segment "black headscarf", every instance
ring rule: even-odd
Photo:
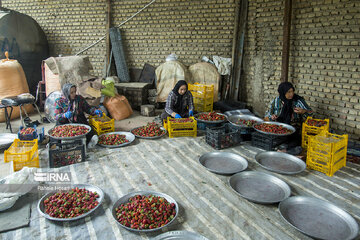
[[[179,80],[174,87],[173,90],[172,90],[177,97],[177,99],[174,105],[174,106],[176,112],[181,112],[183,108],[183,97],[185,94],[183,95],[179,94],[179,88],[184,85],[186,85],[187,90],[188,88],[188,86],[186,81],[184,80]]]
[[[290,124],[292,115],[293,115],[293,101],[298,99],[300,97],[297,95],[295,93],[292,99],[287,99],[285,96],[285,94],[292,88],[295,92],[295,89],[293,85],[289,82],[283,82],[279,85],[278,90],[280,99],[284,102],[284,105],[280,114],[280,115],[277,119],[277,121],[285,123]]]

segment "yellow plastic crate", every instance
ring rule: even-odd
[[[13,169],[14,171],[18,171],[22,169],[22,168],[26,166],[27,167],[34,167],[39,168],[39,157],[37,152],[31,159],[27,161],[23,161],[22,159],[12,161]]]
[[[97,135],[101,135],[101,134],[110,132],[114,132],[115,128],[114,119],[112,119],[103,114],[103,116],[102,117],[94,116],[89,116],[89,123],[90,125],[96,133]]]
[[[194,109],[199,112],[211,112],[213,109],[213,98],[207,98],[203,99],[199,98],[193,98],[194,105]]]
[[[318,134],[323,131],[329,131],[329,119],[313,119],[312,117],[308,117],[302,126],[302,148],[306,149],[308,145],[308,142],[309,136],[314,136]],[[312,120],[321,121],[325,121],[326,123],[326,125],[320,127],[312,126],[311,127],[308,123]]]
[[[187,136],[196,137],[197,135],[197,122],[194,117],[189,117],[194,121],[190,122],[180,123],[172,121],[169,121],[173,118],[169,117],[168,116],[167,121],[164,121],[164,126],[167,130],[170,138],[175,137],[180,137]]]
[[[24,162],[29,161],[36,155],[38,154],[38,139],[30,140],[32,141],[24,141],[17,139],[15,139],[13,143],[8,149],[4,151],[4,160],[5,162],[16,161]]]
[[[188,89],[192,94],[194,98],[201,98],[203,99],[208,98],[212,98],[213,100],[214,92],[214,84],[208,85],[197,83],[193,83],[195,84],[188,84]]]
[[[211,112],[213,109],[214,88],[213,84],[210,85],[196,83],[192,84],[188,84],[188,89],[192,94],[193,95],[194,109],[199,112]]]
[[[342,167],[346,165],[347,148],[348,140],[348,135],[338,135],[324,131],[319,134],[315,136],[310,136],[309,138],[307,156],[306,162],[307,168],[315,170],[324,173],[329,176],[333,176],[334,173]]]

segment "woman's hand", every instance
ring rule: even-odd
[[[174,112],[170,115],[174,118],[175,118],[175,117],[177,114],[178,113]]]
[[[297,107],[295,107],[294,110],[295,113],[299,114],[303,114],[307,112],[307,111],[308,110]]]
[[[278,117],[278,116],[274,114],[271,116],[271,120],[275,121]]]

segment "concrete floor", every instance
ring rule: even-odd
[[[115,131],[129,131],[134,128],[145,125],[149,122],[156,121],[155,117],[148,117],[140,115],[140,112],[134,110],[134,112],[129,118],[118,121],[115,121]],[[11,163],[4,163],[4,150],[0,150],[0,179],[12,173],[13,172]],[[20,117],[19,119],[15,119],[11,120],[12,132],[16,135],[21,125]],[[43,128],[46,135],[48,131],[55,126],[55,123],[42,123],[37,127],[39,128],[45,127]],[[0,133],[10,133],[10,129],[6,129],[6,123],[0,123]],[[34,121],[38,120],[40,123],[40,117],[38,113],[34,113],[29,115],[30,119]],[[156,112],[156,116],[161,114],[162,110],[158,109]],[[39,148],[43,148],[46,146],[39,146]],[[41,114],[45,115],[44,113]]]

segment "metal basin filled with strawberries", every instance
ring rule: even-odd
[[[72,221],[77,220],[83,218],[87,216],[96,210],[101,204],[104,198],[104,194],[102,190],[98,187],[88,184],[75,184],[70,187],[68,191],[53,191],[44,195],[39,201],[37,208],[39,213],[44,217],[50,220],[61,221]]]
[[[127,194],[119,199],[114,205],[112,209],[112,214],[117,223],[122,227],[130,231],[143,232],[151,232],[160,230],[165,227],[174,222],[174,221],[178,215],[179,209],[177,202],[171,197],[163,193],[151,191],[140,191]]]
[[[293,134],[296,131],[295,128],[290,125],[284,123],[265,121],[267,122],[258,123],[253,125],[253,128],[257,131],[264,134],[280,136],[285,136]]]
[[[237,127],[245,127],[250,128],[255,124],[264,122],[263,121],[263,120],[257,117],[249,115],[230,115],[232,116],[228,116],[228,119],[231,124]]]
[[[159,125],[153,122],[151,122],[144,126],[133,128],[130,132],[136,136],[136,137],[146,139],[155,139],[160,138],[165,135],[166,135],[167,132],[166,129]]]
[[[213,112],[203,112],[201,113],[195,114],[194,117],[198,122],[209,123],[222,123],[226,121],[227,121],[227,116],[221,113]]]
[[[91,131],[91,127],[87,125],[83,124],[79,124],[73,123],[72,124],[68,124],[60,125],[56,126],[48,131],[48,135],[49,134],[51,138],[59,140],[66,140],[71,139],[71,140],[84,137]]]
[[[98,145],[103,147],[112,148],[122,147],[130,144],[135,140],[135,136],[131,133],[129,132],[108,132],[110,133],[106,133],[99,136]]]

